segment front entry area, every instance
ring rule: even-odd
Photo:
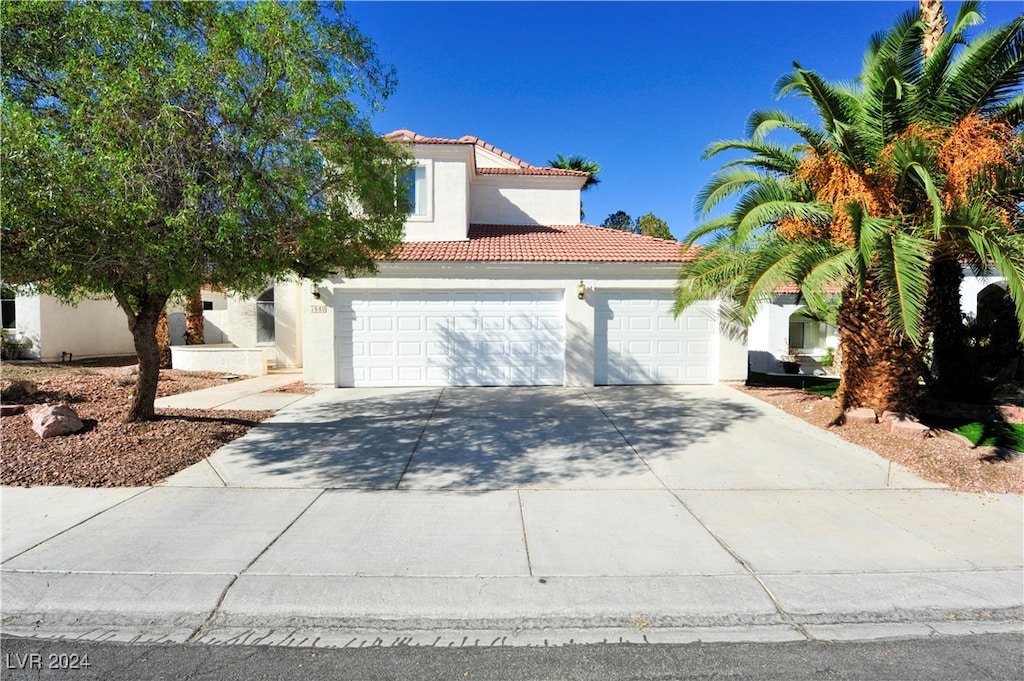
[[[389,291],[344,293],[336,299],[336,331],[337,385],[341,387],[428,386],[501,386],[564,385],[565,317],[561,291],[526,290],[493,292],[457,291]]]

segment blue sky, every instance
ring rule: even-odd
[[[347,12],[376,44],[379,58],[398,69],[399,89],[373,123],[380,134],[404,127],[429,136],[455,137],[472,134],[532,164],[544,165],[557,154],[583,154],[602,164],[601,185],[583,194],[587,223],[600,224],[609,214],[622,209],[634,217],[651,211],[667,221],[677,239],[694,227],[693,196],[722,161],[700,161],[701,149],[714,140],[742,137],[747,116],[756,109],[781,107],[812,121],[810,113],[797,98],[774,99],[773,84],[796,61],[833,81],[856,78],[869,36],[890,26],[901,13],[917,8],[917,0],[862,2],[350,2]],[[1024,11],[1022,0],[983,3],[987,29],[1006,22]],[[947,14],[954,17],[960,3],[945,2]]]

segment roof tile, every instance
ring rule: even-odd
[[[681,263],[690,259],[692,251],[685,252],[679,242],[586,225],[540,226],[495,225],[470,225],[468,241],[410,242],[403,244],[392,259],[399,261],[488,261],[511,262],[650,262]]]
[[[437,137],[427,137],[406,129],[400,129],[384,135],[385,139],[396,141],[405,141],[420,144],[448,144],[453,145],[464,144],[478,146],[516,164],[519,168],[477,168],[477,174],[551,175],[586,177],[589,173],[581,171],[535,166],[528,163],[476,137],[469,135],[456,139]]]

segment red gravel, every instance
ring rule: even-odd
[[[79,433],[42,440],[33,430],[27,413],[4,417],[0,421],[2,452],[0,459],[0,483],[7,485],[66,485],[86,487],[105,487],[150,485],[201,460],[224,444],[244,434],[254,425],[270,416],[271,412],[251,411],[158,410],[158,419],[152,422],[131,424],[122,422],[130,406],[133,380],[124,376],[124,369],[102,365],[117,362],[99,362],[95,364],[3,364],[0,384],[7,390],[12,381],[27,380],[38,386],[35,394],[15,399],[4,399],[5,404],[68,403],[85,423],[85,429]],[[219,374],[163,370],[158,389],[159,397],[222,384]]]
[[[850,442],[871,450],[883,457],[907,467],[925,479],[946,484],[953,490],[980,493],[1007,493],[1024,494],[1024,456],[1001,457],[989,447],[974,447],[965,438],[940,430],[937,436],[920,439],[911,439],[891,434],[886,424],[850,424],[837,427],[828,425],[837,415],[836,401],[791,388],[735,386],[734,387],[775,406],[814,425],[827,430]]]

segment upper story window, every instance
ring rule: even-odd
[[[405,179],[408,184],[408,194],[407,198],[411,216],[427,216],[429,211],[428,208],[428,187],[427,166],[419,165],[409,171]]]

